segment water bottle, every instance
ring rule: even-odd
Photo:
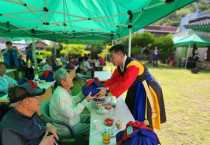
[[[112,109],[112,116],[116,116],[117,112],[117,104],[114,103],[111,105]]]

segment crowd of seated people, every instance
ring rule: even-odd
[[[18,78],[18,74],[15,75],[14,79],[6,74],[6,69],[16,68],[18,71],[22,73],[22,78],[28,78],[29,71],[28,62],[33,63],[32,47],[31,43],[26,49],[26,61],[22,58],[23,54],[19,52],[16,47],[15,48],[10,41],[6,43],[7,48],[3,49],[2,53],[4,57],[4,62],[0,62],[0,94],[8,94],[9,103],[0,103],[0,144],[7,145],[14,144],[12,143],[29,145],[31,144],[50,145],[55,143],[55,139],[58,139],[57,132],[59,136],[71,136],[66,127],[55,124],[47,123],[36,113],[40,108],[39,97],[45,93],[44,89],[33,88],[32,84],[26,83],[19,86],[17,82]],[[91,97],[91,92],[88,96],[84,96],[81,92],[73,97],[70,90],[73,86],[73,82],[70,74],[66,71],[65,67],[68,63],[76,60],[77,62],[80,60],[83,67],[82,72],[86,74],[89,70],[93,78],[94,70],[93,60],[91,60],[90,55],[84,57],[78,58],[78,56],[68,55],[68,60],[63,53],[59,59],[62,63],[62,66],[59,65],[55,54],[52,54],[50,58],[46,58],[46,63],[41,70],[43,72],[47,70],[53,71],[54,75],[53,76],[57,84],[58,85],[53,93],[50,103],[49,112],[51,117],[57,120],[69,123],[76,134],[82,134],[86,140],[88,138],[90,127],[90,114],[82,114],[82,113],[86,107],[89,111],[93,105],[93,99],[96,97]],[[51,136],[47,133],[53,134]]]

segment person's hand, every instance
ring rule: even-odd
[[[51,123],[47,123],[46,126],[47,131],[50,133],[52,133],[53,137],[56,137],[54,138],[59,139],[57,135],[57,128],[52,125]]]
[[[39,144],[40,145],[54,145],[55,140],[54,139],[53,137],[55,136],[51,135],[48,136],[48,132],[47,130],[41,141]]]
[[[100,90],[95,96],[99,97],[103,97],[107,92],[106,93],[106,88],[105,87],[101,87],[96,89],[100,89]]]
[[[89,101],[94,99],[95,97],[96,99],[96,96],[92,97],[91,96],[91,91],[88,96],[85,98],[88,103]]]

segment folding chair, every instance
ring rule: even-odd
[[[59,144],[64,145],[84,145],[88,144],[88,141],[86,140],[82,140],[82,138],[83,138],[81,134],[76,134],[72,128],[72,126],[68,123],[62,121],[56,120],[50,117],[49,112],[49,110],[50,100],[46,101],[41,104],[41,112],[44,117],[49,120],[53,123],[62,125],[67,128],[68,128],[69,132],[70,132],[70,136],[65,137],[59,136]]]

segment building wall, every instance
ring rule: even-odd
[[[181,18],[180,27],[179,32],[192,31],[191,29],[185,29],[184,25],[188,24],[188,22],[191,18],[192,19],[203,16],[207,15],[210,13],[198,12],[194,12],[196,13],[191,13],[191,14],[184,16],[186,17]]]
[[[35,44],[36,49],[37,48],[40,48],[40,50],[43,50],[45,46],[49,46],[48,45],[40,41],[37,41]]]
[[[155,35],[153,36],[156,37],[162,37],[167,35],[171,33],[163,32],[150,32]]]

